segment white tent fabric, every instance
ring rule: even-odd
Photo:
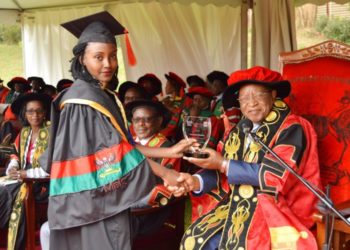
[[[25,74],[27,77],[32,76],[41,76],[48,84],[55,85],[61,78],[71,78],[71,75],[69,71],[70,65],[69,61],[72,57],[72,49],[78,40],[75,37],[63,29],[58,24],[83,16],[104,10],[102,7],[82,7],[61,11],[63,10],[51,10],[39,11],[31,13],[26,13],[23,18],[23,45],[25,65]]]
[[[102,4],[119,2],[126,3],[136,3],[134,2],[145,3],[156,1],[154,0],[48,0],[0,0],[0,10],[4,9],[5,10],[16,10],[23,11],[32,9],[39,9],[56,7],[60,7],[79,6],[77,5],[84,6],[94,4]],[[163,3],[167,4],[176,1],[177,3],[184,4],[196,3],[201,5],[214,4],[218,6],[228,5],[237,7],[241,4],[241,0],[214,0],[216,1],[210,0],[157,0],[157,2]]]
[[[180,76],[185,77],[191,74],[197,74],[204,77],[212,70],[221,70],[230,73],[234,70],[240,68],[240,8],[235,8],[227,6],[201,5],[196,4],[184,5],[176,3],[166,4],[154,2],[146,4],[139,3],[127,4],[120,4],[108,7],[109,11],[119,18],[128,29],[133,39],[132,42],[138,61],[137,67],[126,67],[126,71],[131,80],[135,81],[137,77],[149,72],[153,72],[162,77],[169,71],[177,72]]]
[[[293,0],[266,0],[262,1],[255,1],[253,9],[253,48],[252,59],[253,65],[260,65],[268,67],[277,71],[279,70],[279,65],[278,56],[280,52],[287,51],[292,51],[296,49],[296,33]]]
[[[163,3],[153,1],[146,3],[136,2],[132,3],[115,3],[88,7],[57,9],[51,9],[26,12],[23,19],[24,35],[23,41],[25,56],[25,72],[27,76],[34,75],[42,76],[49,83],[54,84],[60,79],[64,77],[70,78],[69,67],[69,61],[72,56],[71,50],[77,41],[73,36],[59,26],[60,23],[103,10],[107,10],[119,20],[130,31],[129,35],[138,63],[135,67],[126,66],[127,79],[134,81],[143,74],[150,72],[154,73],[164,80],[164,72],[173,71],[184,77],[194,73],[204,76],[213,70],[220,70],[230,73],[235,70],[241,68],[240,32],[241,26],[240,7],[234,7],[230,5],[217,6],[213,4],[201,5],[194,3],[187,5],[175,2]]]

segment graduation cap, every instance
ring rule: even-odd
[[[61,24],[62,28],[63,27],[79,39],[78,44],[92,42],[112,43],[116,44],[115,36],[125,34],[126,44],[127,49],[128,61],[130,65],[136,65],[136,59],[132,50],[130,42],[128,35],[128,31],[107,11],[103,11],[98,13],[77,19]]]

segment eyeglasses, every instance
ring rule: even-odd
[[[41,115],[45,113],[45,110],[41,109],[34,110],[32,109],[28,109],[30,110],[25,110],[26,114],[31,115],[38,114],[36,115]]]
[[[141,123],[139,122],[150,124],[152,122],[153,122],[156,117],[154,116],[152,117],[142,117],[134,118],[130,119],[132,120],[132,123]]]
[[[130,119],[132,120],[132,123],[140,123],[140,122],[149,124],[149,123],[153,122],[155,118],[157,118],[156,116],[153,116],[149,117],[139,117]]]
[[[270,94],[272,92],[266,91],[264,92],[257,92],[249,95],[243,96],[237,99],[241,105],[244,105],[250,102],[251,98],[252,99],[259,102],[266,100],[266,99]]]

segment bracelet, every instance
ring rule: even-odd
[[[227,173],[227,169],[229,164],[229,160],[228,160],[224,158],[222,162],[219,171],[220,169],[220,172],[226,175]]]

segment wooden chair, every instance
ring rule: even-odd
[[[332,249],[337,250],[346,250],[350,249],[350,227],[345,224],[342,220],[335,218],[333,232],[333,239],[331,243]],[[319,249],[322,249],[322,245],[325,243],[325,230],[326,232],[325,223],[325,216],[319,213],[315,213],[313,217],[316,222],[317,228],[317,242]],[[337,205],[336,207],[343,215],[350,216],[350,201],[346,201]]]
[[[295,114],[300,115],[309,120],[315,128],[318,138],[318,145],[322,186],[331,185],[331,198],[335,204],[346,204],[350,206],[350,168],[350,130],[350,46],[340,42],[331,40],[298,51],[281,53],[279,59],[283,77],[291,82],[292,90],[287,102]],[[325,226],[318,222],[318,243],[322,243],[321,236]],[[349,234],[349,228],[344,224],[343,232]],[[339,242],[332,244],[340,248]],[[339,222],[336,222],[337,229]],[[334,239],[337,237],[335,232]]]
[[[161,210],[170,206],[173,207],[170,214],[159,230],[140,236],[136,237],[133,242],[133,250],[161,250],[165,249],[170,250],[178,250],[180,242],[184,232],[184,220],[185,202],[185,198],[181,197],[174,200],[169,203],[166,207],[154,208],[136,209],[132,210],[132,216],[140,216],[144,215],[157,213],[161,211]]]
[[[33,194],[33,186],[35,182],[49,182],[50,178],[47,177],[43,178],[24,178],[24,182],[26,183],[28,190],[25,200],[26,225],[26,250],[35,250],[36,243],[36,239],[37,231],[40,230],[40,225],[47,220],[47,203],[39,203],[35,202],[35,198]]]
[[[33,186],[35,182],[47,182],[51,179],[47,178],[25,178],[22,180],[26,183],[28,190],[24,201],[26,221],[26,226],[25,230],[26,238],[25,250],[33,250],[37,249],[36,247],[39,243],[39,232],[41,224],[47,220],[47,207],[48,203],[44,202],[40,203],[35,201],[35,198],[33,194]],[[8,229],[0,229],[0,249],[4,249],[7,245],[7,239]]]

